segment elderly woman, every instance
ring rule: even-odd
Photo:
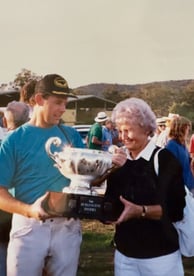
[[[107,190],[105,196],[106,199],[111,201],[115,204],[118,215],[114,240],[116,249],[115,252],[115,276],[162,276],[173,275],[180,276],[184,275],[181,255],[179,250],[178,235],[172,223],[183,218],[183,211],[185,204],[185,192],[181,166],[175,157],[167,149],[161,149],[158,155],[157,163],[158,169],[154,165],[154,157],[158,149],[150,138],[153,134],[156,128],[156,119],[154,114],[148,104],[142,100],[137,98],[131,98],[118,103],[112,114],[112,118],[115,122],[119,131],[120,138],[128,151],[128,159],[124,166],[112,173],[107,180]]]

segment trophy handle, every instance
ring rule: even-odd
[[[100,176],[94,180],[90,183],[90,188],[94,187],[92,186],[97,186],[97,187],[101,186],[102,183],[106,180],[109,175],[117,169],[119,168],[115,165],[113,165],[113,166],[105,171],[104,174]]]
[[[57,161],[57,157],[55,153],[54,155],[51,151],[51,149],[50,149],[52,144],[53,144],[58,147],[61,145],[61,139],[58,137],[52,137],[48,139],[45,145],[45,147],[46,151],[50,158],[51,157],[56,163]]]

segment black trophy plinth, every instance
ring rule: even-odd
[[[99,220],[103,222],[110,221],[115,221],[118,217],[118,213],[113,203],[106,201],[103,196],[90,195],[76,194],[60,192],[49,192],[48,196],[42,205],[46,212],[53,216],[61,216],[69,218],[74,217],[72,218],[87,219],[94,219]]]

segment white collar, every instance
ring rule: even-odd
[[[157,147],[156,146],[152,140],[149,140],[149,141],[145,148],[139,153],[135,159],[132,159],[129,153],[128,155],[128,159],[132,160],[136,160],[140,158],[142,158],[148,161],[150,160],[153,150]]]

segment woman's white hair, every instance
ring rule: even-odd
[[[138,98],[133,97],[122,101],[117,104],[113,110],[112,115],[112,119],[117,125],[125,123],[131,123],[139,126],[147,131],[148,131],[149,135],[153,135],[156,129],[156,117],[150,106],[143,100]]]

